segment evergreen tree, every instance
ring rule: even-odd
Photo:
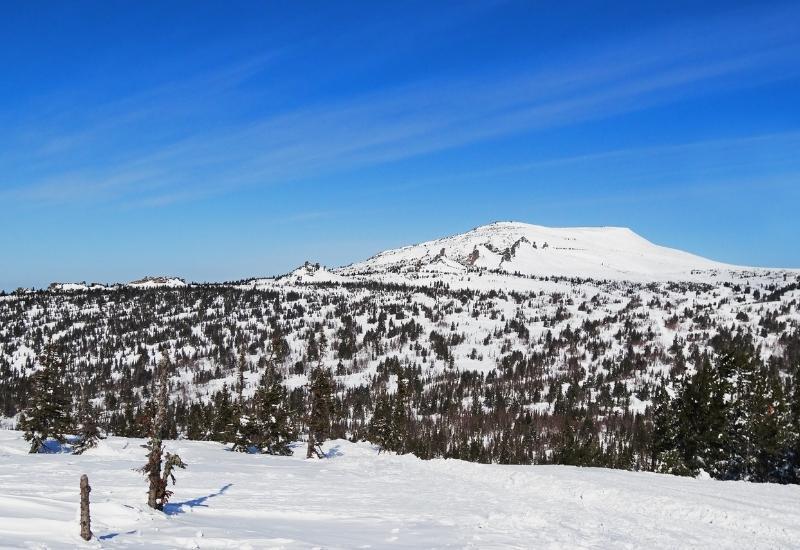
[[[394,450],[396,447],[396,441],[393,423],[392,404],[388,396],[384,393],[377,398],[374,410],[368,429],[368,436],[371,441],[379,446],[381,451]]]
[[[738,457],[741,470],[728,477],[761,482],[787,482],[790,478],[789,449],[791,445],[788,434],[789,416],[780,380],[777,374],[766,369],[758,369],[750,384],[748,391],[740,396],[738,401],[745,402],[741,408],[745,411],[743,416],[736,415],[736,420],[741,420],[741,424],[737,430],[739,449]],[[732,407],[734,411],[741,407]]]
[[[45,442],[49,439],[53,439],[62,444],[66,441],[65,433],[70,429],[69,400],[65,393],[62,383],[64,375],[64,362],[52,344],[47,347],[40,360],[42,367],[33,376],[31,399],[29,407],[22,414],[19,427],[24,433],[25,440],[31,442],[30,453],[39,453],[46,450]]]
[[[725,468],[723,451],[726,432],[725,404],[724,399],[725,391],[717,370],[711,362],[708,356],[704,355],[694,374],[688,383],[684,382],[681,392],[673,404],[677,412],[676,447],[680,460],[674,464],[671,472],[680,475],[696,475],[702,468],[714,474]]]
[[[711,363],[709,357],[705,354],[696,368],[695,374],[678,385],[676,398],[669,400],[666,391],[661,392],[656,407],[654,422],[654,449],[660,471],[680,475],[696,475],[701,468],[717,470],[721,467],[720,462],[722,458],[722,444],[726,428],[724,390],[719,378],[718,372]]]
[[[243,407],[243,395],[246,383],[244,374],[247,369],[247,362],[244,345],[239,349],[239,355],[237,365],[237,380],[236,389],[239,407]]]
[[[270,345],[269,343],[270,354],[269,361],[279,365],[287,359],[291,350],[281,325],[277,322],[273,323],[273,324],[270,336]]]
[[[673,405],[673,401],[663,382],[656,394],[654,401],[652,432],[652,439],[650,470],[655,471],[673,471],[681,461],[675,450],[676,435],[678,420],[678,412]]]
[[[231,450],[235,452],[248,452],[253,445],[251,433],[252,428],[248,415],[238,414],[234,417],[236,421],[235,423],[232,437],[230,441],[232,445]]]
[[[789,447],[787,460],[788,464],[788,470],[787,475],[790,483],[800,483],[800,361],[795,368],[795,372],[792,381],[792,385],[790,405],[788,417],[787,439]]]
[[[227,384],[223,384],[222,389],[213,396],[213,412],[214,416],[212,425],[210,439],[223,443],[231,443],[235,441],[238,430],[238,424],[235,418],[235,410]]]
[[[727,442],[728,458],[728,469],[715,476],[726,479],[741,479],[763,482],[773,481],[785,482],[791,478],[791,415],[786,400],[780,375],[775,368],[767,368],[760,359],[759,352],[748,335],[737,333],[734,337],[724,339],[725,346],[720,355],[720,368],[731,380],[727,414],[728,434]]]
[[[223,384],[223,388],[213,396],[213,420],[211,430],[210,439],[223,443],[232,444],[232,450],[238,452],[246,452],[249,448],[251,443],[248,437],[248,419],[244,413],[244,402],[238,398],[234,401],[227,384]]]
[[[329,437],[331,426],[331,418],[333,382],[329,369],[318,365],[312,372],[309,391],[309,410],[307,419],[308,433],[307,458],[317,457],[321,459],[324,455],[321,449],[322,443]]]
[[[409,417],[408,389],[407,382],[403,377],[401,373],[397,375],[397,390],[394,397],[392,416],[392,428],[394,443],[394,450],[402,455],[407,451],[407,440]]]
[[[317,342],[314,329],[309,329],[308,334],[306,353],[306,361],[310,363],[319,360],[320,356],[320,349]]]
[[[756,444],[754,429],[759,406],[755,401],[761,397],[755,395],[760,370],[750,356],[728,352],[719,359],[733,381],[732,392],[727,411],[728,437],[728,467],[723,476],[728,479],[750,479],[756,458],[755,453]]]
[[[587,466],[602,466],[603,452],[596,435],[597,431],[591,417],[586,410],[572,410],[565,418],[565,425],[561,435],[561,440],[554,451],[554,458],[556,463],[561,464]],[[510,452],[508,439],[506,436],[503,441],[504,447],[500,448],[504,454],[499,458],[506,461],[501,463],[511,463],[509,456]],[[576,431],[573,422],[579,427]]]
[[[244,373],[247,365],[244,348],[241,346],[237,366],[237,385],[236,383],[237,396],[236,400],[232,407],[231,420],[226,437],[232,444],[232,450],[238,452],[247,452],[250,448],[252,444],[249,431],[252,427],[249,424],[249,417],[247,416],[244,398],[245,380]]]
[[[84,453],[87,450],[96,447],[98,441],[103,438],[96,420],[96,412],[89,402],[85,387],[82,387],[76,419],[77,421],[75,429],[77,440],[73,446],[73,454],[79,455]]]
[[[765,368],[749,336],[740,334],[732,335],[723,331],[714,342],[718,355],[714,363],[705,355],[692,378],[677,385],[677,397],[668,401],[663,392],[657,397],[653,428],[653,450],[659,470],[681,475],[696,475],[702,468],[715,478],[787,483],[796,480],[796,455],[793,449],[793,410],[787,402],[781,376],[776,368]]]
[[[271,369],[263,375],[253,400],[253,415],[249,431],[251,441],[263,454],[282,455],[287,456],[292,454],[289,444],[296,440],[298,434],[290,413],[286,388],[281,384],[275,372]]]
[[[716,477],[721,477],[728,467],[725,449],[727,445],[728,434],[726,412],[728,405],[725,397],[730,391],[727,377],[723,376],[725,370],[717,365],[712,364],[708,356],[704,356],[702,365],[693,379],[694,391],[688,392],[694,399],[688,410],[692,416],[688,419],[694,433],[689,436],[695,440],[696,452],[694,463],[690,462],[690,467],[695,470],[703,469]]]

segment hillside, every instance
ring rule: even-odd
[[[278,382],[280,405],[303,433],[309,406],[309,383],[315,372],[328,372],[332,379],[330,437],[377,442],[375,423],[402,404],[404,440],[391,439],[384,445],[428,459],[445,457],[507,464],[571,464],[702,473],[724,479],[793,482],[800,478],[796,434],[800,433],[800,383],[800,274],[793,270],[732,268],[659,247],[621,229],[551,230],[519,224],[492,224],[463,235],[386,253],[366,262],[333,271],[309,262],[286,276],[227,284],[171,284],[174,279],[148,280],[139,285],[60,287],[0,296],[0,415],[4,426],[16,426],[31,397],[47,343],[53,342],[64,362],[59,375],[71,408],[78,409],[78,387],[87,393],[93,415],[103,430],[122,436],[141,436],[157,364],[168,363],[172,402],[171,435],[232,442],[220,427],[231,423],[222,415],[236,399],[249,411],[265,378]],[[729,447],[685,452],[677,464],[655,440],[657,413],[698,417],[687,404],[696,398],[685,394],[701,372],[716,378],[701,387],[720,389],[712,396],[724,420],[719,439]],[[618,270],[637,276],[594,278],[589,268],[569,276],[536,275],[537,265],[521,261],[539,254],[564,254],[587,265],[603,256],[602,246]],[[754,459],[739,435],[743,417],[778,423],[756,428],[779,439],[763,443],[780,450]],[[482,248],[510,258],[497,260]],[[671,446],[684,440],[672,432]],[[466,267],[463,253],[475,261]],[[693,421],[691,429],[706,430]]]
[[[154,276],[148,276],[141,279],[130,282],[128,285],[135,288],[158,288],[163,287],[170,288],[186,286],[186,282],[182,279],[176,277]]]
[[[347,278],[332,272],[326,268],[317,264],[313,264],[308,262],[289,273],[274,280],[275,283],[285,285],[314,284],[326,284],[324,283],[337,284],[347,282]],[[262,281],[267,284],[271,281]]]
[[[340,273],[350,275],[372,275],[380,273],[394,273],[405,274],[417,272],[435,273],[444,276],[482,270],[529,276],[551,276],[590,279],[645,280],[681,280],[690,278],[696,271],[729,270],[738,268],[677,250],[655,245],[626,228],[612,227],[582,228],[552,228],[516,222],[498,222],[476,228],[466,233],[384,252],[365,261],[339,269]]]
[[[718,482],[653,474],[558,466],[527,467],[472,464],[456,460],[422,461],[412,456],[379,455],[373,446],[339,440],[327,443],[328,460],[235,454],[212,442],[168,441],[168,449],[179,452],[190,466],[179,473],[174,495],[164,514],[146,508],[143,476],[135,471],[145,460],[141,440],[112,437],[82,456],[55,454],[30,457],[19,433],[0,430],[0,453],[5,467],[0,482],[0,546],[15,548],[228,548],[555,548],[774,548],[794,546],[800,535],[796,506],[800,493],[799,487]],[[77,485],[81,473],[90,474],[93,530],[98,540],[84,544],[78,536]]]

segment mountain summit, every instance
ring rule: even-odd
[[[593,227],[553,228],[517,222],[495,222],[461,234],[383,252],[365,261],[347,266],[337,271],[344,275],[369,275],[384,272],[401,274],[419,272],[460,274],[474,270],[496,271],[503,273],[536,276],[560,276],[605,279],[662,279],[687,275],[696,270],[735,269],[734,266],[717,262],[682,251],[653,244],[625,227]]]

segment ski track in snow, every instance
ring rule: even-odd
[[[422,461],[409,455],[378,454],[373,446],[339,440],[326,443],[327,460],[303,460],[301,456],[281,457],[232,453],[216,442],[168,441],[167,450],[178,452],[190,466],[179,473],[174,495],[164,514],[147,508],[145,478],[135,470],[146,461],[142,440],[111,437],[81,457],[67,454],[29,455],[21,432],[0,431],[0,548],[343,548],[796,548],[800,537],[800,487],[693,479],[656,474],[560,466],[518,466],[484,465],[454,460]],[[96,538],[86,544],[79,538],[78,485],[81,473],[90,475],[92,528]]]

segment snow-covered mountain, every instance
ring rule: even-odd
[[[136,288],[151,288],[166,287],[173,288],[186,286],[186,281],[178,277],[162,276],[148,276],[141,279],[130,282],[128,286]]]
[[[516,222],[498,222],[475,228],[469,232],[380,253],[370,259],[336,270],[343,275],[375,275],[380,273],[445,275],[466,273],[472,271],[490,271],[527,276],[556,276],[592,279],[656,280],[687,279],[698,271],[733,270],[738,268],[681,251],[654,244],[626,228],[608,227],[553,228]]]
[[[333,269],[308,261],[289,273],[278,277],[248,279],[246,286],[258,287],[353,283],[368,281],[429,286],[440,281],[456,288],[536,290],[542,286],[531,280],[551,277],[601,281],[660,282],[676,281],[699,282],[717,282],[778,273],[800,274],[800,270],[751,268],[722,263],[683,251],[654,244],[626,227],[589,227],[555,228],[518,222],[495,222],[464,233],[382,252],[366,260]],[[149,276],[129,283],[125,286],[136,288],[171,288],[187,286],[186,280],[177,277]],[[52,283],[50,290],[75,291],[113,287],[86,283]]]
[[[274,280],[280,284],[310,284],[341,283],[346,282],[347,278],[331,271],[317,263],[313,264],[309,262],[305,263],[288,274],[279,277]]]

